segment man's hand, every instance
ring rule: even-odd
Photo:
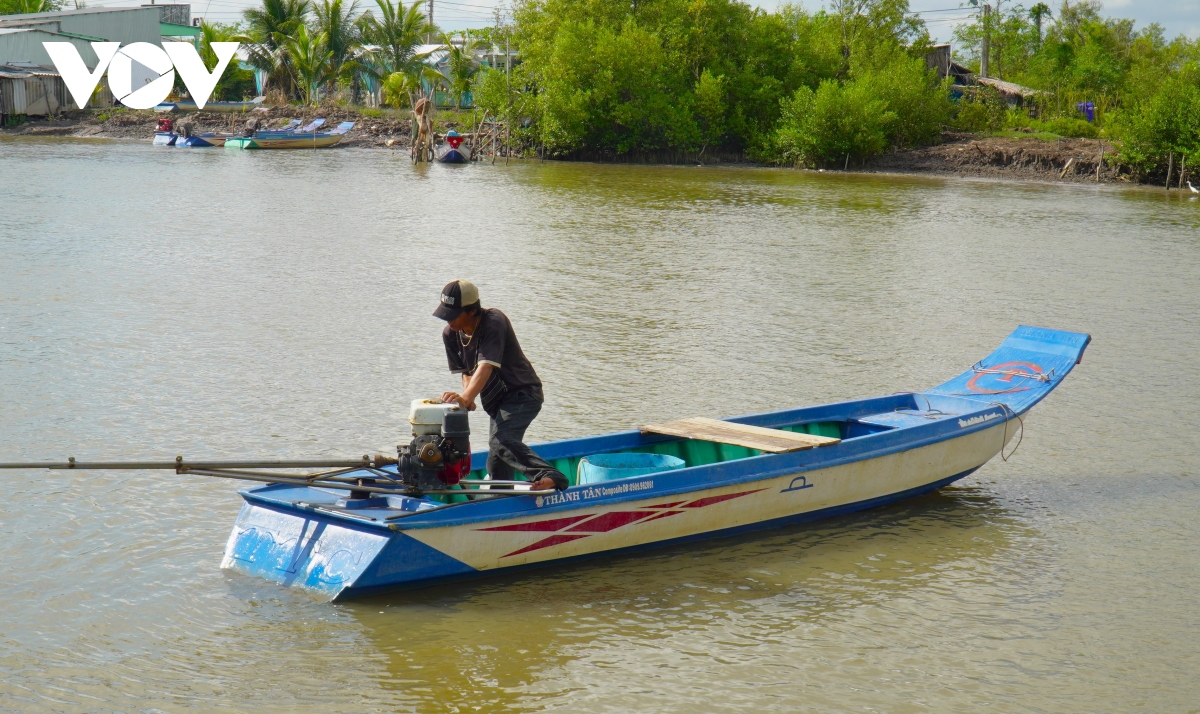
[[[531,490],[546,490],[555,488],[554,480],[548,477],[537,480],[531,484]]]
[[[474,411],[476,407],[474,400],[467,400],[461,395],[455,392],[448,391],[443,394],[441,399],[442,403],[454,403],[470,411]]]

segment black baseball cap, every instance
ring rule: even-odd
[[[478,305],[480,301],[477,287],[469,281],[460,279],[448,283],[441,292],[440,303],[433,313],[434,316],[446,321],[451,321],[455,319],[466,309]]]

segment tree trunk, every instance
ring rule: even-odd
[[[1166,178],[1165,188],[1169,192],[1171,176],[1173,172],[1173,151],[1169,155],[1169,160]]]

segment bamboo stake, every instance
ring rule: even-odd
[[[1168,192],[1170,188],[1170,182],[1171,176],[1173,172],[1173,152],[1169,152],[1169,160],[1165,188]]]
[[[1102,144],[1099,158],[1097,163],[1096,176],[1096,182],[1099,183],[1100,182],[1101,170],[1103,164],[1104,156],[1104,149]]]
[[[1183,186],[1184,180],[1184,175],[1186,171],[1186,153],[1181,156],[1181,163],[1177,187],[1181,191]]]

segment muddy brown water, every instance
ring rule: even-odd
[[[1197,568],[1200,202],[1159,190],[768,170],[541,163],[414,168],[403,155],[354,149],[271,153],[157,149],[143,143],[0,140],[0,460],[78,457],[355,456],[404,441],[406,402],[451,387],[432,312],[440,285],[459,275],[478,282],[485,304],[505,309],[546,385],[549,402],[530,435],[536,441],[621,430],[641,422],[693,415],[722,416],[930,387],[970,366],[1020,323],[1091,332],[1095,339],[1082,364],[1029,418],[1019,451],[936,495],[817,524],[573,566],[334,605],[217,567],[240,503],[237,483],[148,473],[5,472],[0,511],[0,710],[33,712],[562,711],[580,712],[945,711],[1067,712],[1198,711],[1200,576]]]

